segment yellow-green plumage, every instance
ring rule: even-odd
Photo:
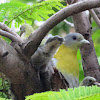
[[[30,36],[30,34],[34,31],[33,27],[29,24],[23,24],[20,28],[21,34],[20,35],[22,39],[25,39]]]
[[[76,77],[78,78],[79,74],[79,67],[77,59],[77,50],[72,50],[74,49],[69,48],[63,44],[62,44],[55,55],[54,54],[54,59],[55,57],[57,61],[56,65],[58,70],[62,71],[60,72],[67,74],[65,73],[72,74]]]

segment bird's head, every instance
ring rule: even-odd
[[[75,49],[78,49],[81,45],[87,43],[85,44],[90,44],[90,42],[88,40],[84,39],[83,35],[82,35],[79,33],[69,33],[68,35],[64,37],[64,43],[67,47],[71,47]]]
[[[26,29],[25,25],[22,25],[20,28],[21,33],[22,32],[25,32],[25,27]]]
[[[100,83],[96,82],[96,79],[94,77],[88,76],[84,78],[80,85],[83,86],[90,86],[95,85],[100,86]]]

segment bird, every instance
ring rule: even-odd
[[[79,85],[79,67],[77,57],[77,52],[80,47],[84,44],[90,44],[90,42],[83,37],[84,36],[79,33],[71,33],[67,34],[64,38],[64,41],[63,42],[58,49],[54,55],[55,63],[56,68],[59,70],[59,73],[60,71],[68,83],[69,84],[69,88],[71,88],[78,87]]]
[[[21,31],[20,35],[22,39],[27,39],[25,38],[29,37],[30,34],[34,31],[33,27],[29,24],[25,24],[27,23],[23,24],[20,28],[20,32]]]
[[[96,81],[96,79],[94,77],[88,76],[87,77],[86,76],[80,84],[80,86],[90,86],[95,85],[100,86],[100,83]]]

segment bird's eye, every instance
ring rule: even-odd
[[[90,78],[89,82],[91,83],[92,81]]]
[[[77,39],[76,36],[73,36],[73,40],[76,40]]]

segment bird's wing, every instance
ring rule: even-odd
[[[68,83],[70,88],[78,87],[79,85],[79,79],[76,77],[70,74],[71,75],[63,73],[62,73]]]

